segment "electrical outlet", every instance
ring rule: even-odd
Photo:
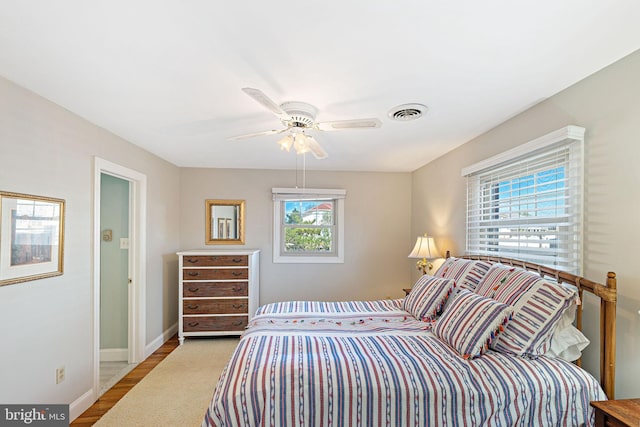
[[[64,381],[65,377],[65,368],[66,367],[62,366],[57,369],[56,370],[56,384],[59,384]]]
[[[120,249],[129,249],[129,239],[127,238],[120,238]]]

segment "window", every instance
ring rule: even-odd
[[[576,126],[569,126],[464,169],[462,175],[467,177],[467,253],[493,255],[521,259],[579,274],[582,266],[582,225],[583,141],[584,129]]]
[[[344,219],[344,199],[346,194],[346,190],[326,189],[300,189],[272,188],[274,207],[274,236],[273,243],[274,263],[342,263],[344,259],[344,233],[343,229]]]

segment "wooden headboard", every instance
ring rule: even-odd
[[[464,255],[459,258],[496,262],[536,272],[542,277],[549,277],[560,283],[570,284],[577,287],[581,301],[585,290],[600,299],[600,384],[609,399],[614,399],[615,379],[616,327],[617,280],[615,272],[609,272],[604,284],[595,282],[576,275],[544,266],[524,261],[496,256],[478,255]],[[576,327],[582,331],[582,320],[583,304],[578,307],[576,318]],[[581,365],[581,360],[577,360],[576,364]],[[450,257],[449,250],[446,257]]]

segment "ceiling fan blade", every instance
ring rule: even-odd
[[[253,88],[246,87],[241,90],[252,98],[277,116],[283,120],[290,120],[291,118],[282,108],[261,91]]]
[[[309,149],[312,153],[317,159],[324,159],[328,157],[328,155],[318,142],[311,136],[305,134],[305,142]]]
[[[367,129],[378,128],[382,126],[382,122],[376,118],[369,118],[365,119],[344,120],[325,122],[317,123],[315,127],[319,130],[326,131],[334,131],[346,129]]]
[[[262,131],[230,137],[228,138],[229,140],[236,141],[250,138],[258,136],[267,135],[279,134],[284,132],[288,129],[286,128],[283,129]]]

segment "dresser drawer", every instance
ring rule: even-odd
[[[183,320],[183,332],[196,332],[219,331],[243,331],[247,325],[248,321],[248,316],[215,316],[189,317],[185,316]]]
[[[247,299],[214,299],[210,300],[204,299],[196,299],[192,300],[183,300],[183,311],[184,315],[193,314],[241,314],[248,313],[248,303]]]
[[[248,296],[248,282],[242,282],[187,282],[183,284],[183,297],[217,297]]]
[[[183,261],[183,267],[212,266],[248,266],[248,256],[244,255],[233,256],[233,255],[199,255],[195,256],[184,256]]]
[[[183,280],[221,280],[244,279],[248,279],[248,268],[237,268],[215,269],[191,269],[185,268],[183,271]]]

